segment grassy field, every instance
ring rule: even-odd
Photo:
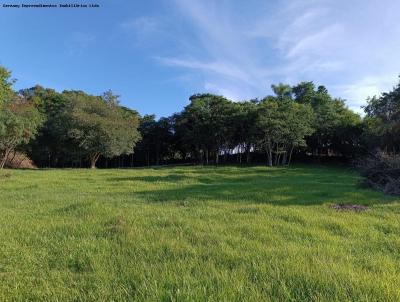
[[[190,167],[120,170],[6,170],[0,173],[0,301],[295,301],[400,301],[400,199],[386,196],[357,186],[358,178],[356,173],[346,169],[318,166],[298,166],[291,169],[258,167],[228,167],[212,168]],[[334,203],[354,203],[367,205],[370,209],[359,213],[334,210],[329,206]]]

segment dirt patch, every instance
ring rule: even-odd
[[[367,206],[354,204],[334,204],[330,207],[338,211],[346,211],[361,212],[365,211],[369,208]]]

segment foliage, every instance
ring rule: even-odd
[[[15,81],[14,79],[11,79],[11,72],[5,68],[1,66],[0,67],[0,109],[4,103],[12,101],[14,97],[14,93],[12,89],[12,86]]]
[[[283,165],[291,163],[292,153],[297,159],[310,157],[320,159],[328,157],[341,157],[347,159],[353,159],[378,148],[394,153],[398,153],[400,132],[399,119],[399,86],[389,93],[370,99],[366,108],[367,115],[364,119],[346,107],[345,101],[339,98],[333,98],[324,86],[317,86],[312,82],[302,82],[293,86],[281,83],[271,86],[274,95],[269,95],[260,100],[256,99],[239,102],[234,102],[222,96],[207,93],[192,95],[183,110],[168,117],[156,118],[153,114],[139,117],[137,112],[121,106],[118,96],[109,90],[100,96],[91,96],[82,91],[66,91],[59,93],[52,89],[36,86],[19,92],[28,102],[38,109],[44,117],[44,124],[39,129],[35,139],[20,147],[40,167],[46,166],[51,167],[82,166],[82,161],[91,160],[91,167],[101,157],[99,165],[105,167],[115,158],[123,162],[125,157],[136,149],[135,154],[130,156],[130,165],[156,165],[172,163],[187,163],[216,164],[228,162],[246,163],[266,161],[268,165]],[[0,73],[2,77],[1,87],[2,102],[13,99],[4,95],[15,95],[11,88],[13,81],[9,72],[3,68]],[[139,135],[143,139],[139,143]]]
[[[16,150],[16,148],[28,143],[37,133],[39,126],[42,124],[43,120],[42,116],[38,110],[36,103],[28,100],[23,95],[16,95],[13,91],[11,87],[14,81],[10,79],[11,73],[0,66],[0,169],[3,168],[11,152]]]
[[[170,155],[171,150],[173,142],[173,134],[172,123],[171,118],[162,118],[157,121],[156,122],[155,115],[144,115],[140,120],[139,132],[140,132],[143,138],[138,144],[135,150],[135,152],[143,157],[143,161],[148,165],[153,164],[159,165],[162,161],[162,160]]]
[[[312,124],[314,116],[310,106],[293,102],[291,99],[281,100],[278,95],[276,99],[271,97],[265,99],[260,103],[259,116],[257,122],[260,134],[260,142],[267,152],[268,162],[268,166],[277,165],[281,162],[290,164],[293,148],[298,147],[306,146],[305,141],[305,137],[311,135],[313,131]]]
[[[391,92],[384,93],[379,97],[374,96],[368,100],[368,104],[365,108],[365,111],[369,119],[368,123],[369,127],[367,129],[369,130],[368,134],[372,140],[376,141],[381,149],[385,150],[385,152],[396,154],[400,152],[400,80],[396,87],[395,86]]]
[[[313,134],[307,137],[306,141],[310,152],[316,156],[323,155],[340,155],[349,157],[353,157],[360,152],[360,139],[362,131],[362,125],[360,116],[347,108],[345,104],[344,100],[332,98],[324,86],[319,86],[315,91],[315,85],[311,82],[303,82],[293,87],[294,100],[298,103],[303,104],[307,104],[311,106],[314,114]]]
[[[118,156],[122,154],[129,154],[133,153],[134,147],[140,136],[137,130],[139,121],[135,112],[125,110],[118,106],[114,98],[109,99],[95,96],[91,96],[79,91],[67,91],[63,93],[68,100],[68,106],[65,116],[65,122],[68,123],[68,138],[75,143],[79,151],[87,155],[90,160],[91,167],[94,168],[99,156],[110,157]]]
[[[215,163],[218,164],[220,152],[221,148],[227,145],[231,132],[229,131],[232,127],[231,118],[233,114],[233,110],[232,103],[223,97],[210,94],[198,94],[190,97],[191,103],[185,107],[177,121],[178,127],[177,133],[181,133],[183,141],[187,144],[190,145],[197,155],[208,164],[211,152],[215,157]]]
[[[59,166],[74,157],[73,148],[67,140],[66,129],[67,123],[65,123],[64,116],[67,105],[67,100],[64,94],[58,93],[52,89],[46,89],[38,85],[28,89],[21,90],[20,93],[30,100],[37,100],[39,110],[45,118],[44,124],[40,128],[37,136],[35,140],[31,142],[27,148],[29,155],[37,165],[49,167],[52,166]]]
[[[400,155],[390,155],[386,153],[380,152],[374,156],[370,156],[360,161],[358,165],[360,171],[362,176],[364,177],[363,184],[367,186],[384,192],[385,194],[398,195],[400,196]]]
[[[390,92],[384,93],[378,97],[376,96],[369,98],[367,106],[364,108],[367,115],[363,122],[364,128],[364,132],[362,136],[369,154],[369,155],[359,161],[358,165],[362,175],[364,176],[364,184],[368,186],[382,191],[388,194],[400,195],[400,82]]]
[[[234,149],[236,147],[239,154],[239,163],[243,162],[242,161],[241,156],[244,150],[246,157],[246,162],[250,164],[250,156],[252,149],[256,148],[257,138],[257,134],[258,136],[256,121],[259,113],[258,110],[258,100],[250,100],[252,101],[233,103],[233,112],[231,122],[231,127],[232,133],[230,137],[230,148]]]

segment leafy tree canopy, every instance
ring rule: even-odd
[[[136,142],[140,139],[140,135],[137,129],[139,122],[138,117],[135,113],[124,110],[115,103],[101,97],[88,95],[80,91],[65,91],[63,93],[68,100],[68,108],[65,115],[68,126],[68,136],[76,145],[80,151],[89,157],[92,169],[94,168],[97,161],[100,156],[109,157],[132,153]]]

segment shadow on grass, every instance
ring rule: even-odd
[[[153,183],[156,182],[171,182],[175,183],[187,178],[188,177],[182,174],[168,174],[170,175],[160,176],[142,176],[122,177],[114,177],[107,179],[110,181],[114,181],[118,182],[123,181],[136,181]]]
[[[165,176],[153,176],[122,178],[116,178],[112,180],[128,180],[149,182],[164,181],[174,183],[170,188],[155,189],[135,192],[135,196],[152,203],[175,202],[216,201],[248,203],[269,204],[281,206],[294,205],[310,206],[328,203],[360,204],[364,205],[383,204],[400,201],[400,200],[371,190],[362,188],[357,185],[359,179],[355,173],[342,168],[315,167],[280,169],[269,169],[260,167],[256,169],[249,168],[237,169],[198,169],[191,171],[189,176],[177,171]],[[179,183],[189,177],[192,184]]]

